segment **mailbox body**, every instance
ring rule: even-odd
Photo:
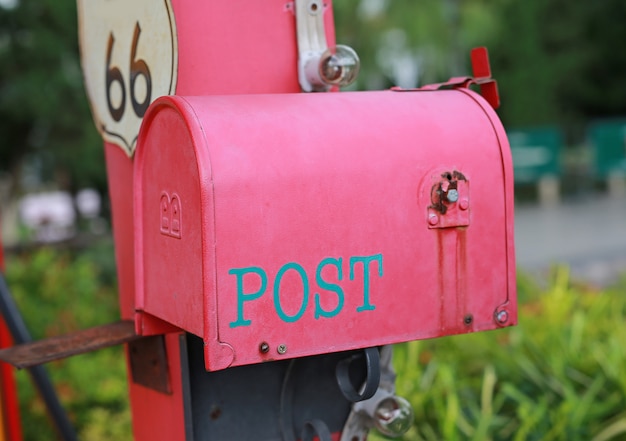
[[[365,92],[303,95],[297,94],[159,98],[147,112],[139,137],[135,168],[136,309],[143,315],[153,316],[204,338],[206,370],[461,333],[514,325],[517,317],[513,236],[513,180],[509,144],[494,111],[480,97],[467,89],[429,92]]]

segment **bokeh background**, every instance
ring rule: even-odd
[[[334,0],[337,41],[354,47],[361,57],[361,75],[351,90],[385,89],[396,85],[409,88],[470,74],[469,52],[472,47],[487,45],[503,103],[498,112],[510,137],[516,175],[516,243],[519,268],[520,324],[516,329],[402,345],[397,348],[398,390],[413,403],[417,422],[405,440],[626,440],[626,132],[626,1],[575,2],[560,0]],[[9,284],[35,339],[117,320],[116,280],[102,143],[93,123],[82,82],[77,39],[76,4],[74,0],[0,0],[0,217]],[[52,363],[47,367],[82,440],[132,440],[126,394],[126,375],[120,347]],[[54,431],[25,371],[17,374],[26,440],[56,439]]]

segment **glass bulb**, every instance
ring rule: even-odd
[[[337,45],[326,50],[322,55],[319,62],[319,73],[322,80],[325,84],[336,86],[346,86],[353,83],[356,79],[360,68],[360,61],[356,52],[348,46],[342,45]]]
[[[414,419],[414,412],[410,403],[404,398],[396,396],[392,396],[384,399],[378,403],[374,416],[375,427],[384,435],[390,437],[398,437],[404,435],[412,426]]]

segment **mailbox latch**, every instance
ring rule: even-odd
[[[431,204],[427,209],[427,221],[429,229],[440,228],[448,228],[469,226],[470,216],[469,182],[461,172],[457,171],[443,173],[440,179],[432,186],[431,193]]]

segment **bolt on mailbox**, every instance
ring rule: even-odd
[[[206,370],[341,351],[496,328],[515,324],[517,318],[513,234],[513,176],[509,144],[496,114],[483,98],[468,89],[451,90],[218,96],[172,96],[159,98],[147,111],[138,139],[134,178],[137,330],[141,332],[144,320],[156,318],[203,338]]]

